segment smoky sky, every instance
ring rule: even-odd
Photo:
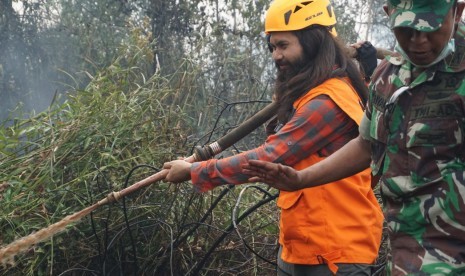
[[[6,33],[3,33],[3,38],[0,43],[0,53],[2,53],[0,59],[0,94],[1,98],[0,111],[0,118],[2,121],[8,118],[23,117],[43,111],[49,107],[55,93],[62,93],[63,86],[60,82],[60,74],[54,67],[53,56],[43,49],[44,45],[35,40],[28,38],[22,33],[14,33],[13,30],[24,31],[20,28],[15,28]]]

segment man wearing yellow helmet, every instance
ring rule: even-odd
[[[302,169],[323,159],[343,144],[352,135],[356,133],[355,128],[347,132],[340,127],[346,123],[354,127],[361,121],[362,108],[356,104],[358,99],[365,100],[365,87],[358,72],[351,61],[345,57],[342,45],[338,42],[335,28],[336,18],[330,0],[302,1],[275,0],[271,5],[265,18],[265,31],[269,36],[269,44],[278,72],[275,94],[280,107],[278,117],[281,122],[288,122],[287,118],[297,119],[301,109],[309,108],[309,118],[319,117],[322,108],[315,106],[320,102],[321,106],[331,103],[331,108],[338,113],[332,122],[327,122],[322,115],[325,126],[315,124],[308,134],[312,138],[301,143],[311,143],[322,139],[320,148],[314,147],[314,151],[309,158],[304,158],[291,166],[297,169]],[[277,204],[281,209],[280,230],[280,250],[278,258],[278,268],[281,275],[329,275],[337,270],[339,275],[370,275],[371,271],[370,267],[377,255],[381,232],[382,218],[379,207],[371,190],[368,170],[358,175],[327,186],[293,192],[281,191]],[[330,137],[334,135],[339,136],[334,141]],[[342,121],[337,121],[337,116],[341,116]]]
[[[364,113],[362,107],[366,101],[367,87],[356,65],[348,56],[336,36],[334,12],[329,0],[300,1],[294,0],[274,0],[268,10],[265,21],[265,31],[269,36],[269,45],[278,70],[274,94],[279,107],[277,114],[278,122],[276,129],[260,147],[227,158],[193,163],[177,160],[165,163],[163,168],[169,170],[166,180],[172,182],[191,180],[198,191],[206,191],[225,184],[241,184],[247,182],[248,176],[242,172],[242,166],[250,160],[261,160],[279,163],[302,169],[324,159],[358,135],[358,126]],[[381,210],[371,188],[370,171],[366,170],[355,175],[328,185],[291,192],[281,191],[277,204],[281,209],[278,266],[278,275],[333,275],[371,275],[371,267],[377,256],[380,245],[383,219]]]
[[[454,0],[388,0],[384,8],[390,19],[390,25],[397,41],[396,50],[401,54],[396,57],[388,57],[376,69],[370,85],[370,96],[360,128],[360,135],[324,161],[300,171],[278,164],[251,161],[244,172],[254,176],[249,181],[263,181],[274,187],[289,190],[301,189],[334,181],[364,169],[370,165],[374,174],[379,177],[390,244],[387,271],[388,275],[465,275],[465,25],[461,20],[465,6],[465,2]]]

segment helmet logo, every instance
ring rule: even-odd
[[[284,20],[286,25],[290,24],[289,23],[290,18],[293,12],[294,13],[295,13],[301,9],[303,8],[297,4],[296,7],[295,6],[294,11],[290,10],[285,13],[284,16]],[[306,6],[314,1],[306,1],[301,3],[302,5]]]
[[[316,14],[314,14],[306,18],[305,17],[305,21],[307,21],[317,17],[323,15],[323,12],[319,12]]]

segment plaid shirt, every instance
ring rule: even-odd
[[[239,184],[247,182],[248,176],[242,173],[242,165],[251,160],[260,160],[292,166],[312,154],[317,153],[321,156],[328,156],[358,135],[358,125],[345,113],[326,95],[316,97],[295,111],[291,119],[275,134],[269,135],[264,144],[254,149],[223,159],[213,159],[193,164],[191,170],[191,178],[196,190],[202,192],[210,190],[220,185],[229,184]]]

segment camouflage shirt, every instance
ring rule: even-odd
[[[415,76],[414,67],[401,57],[388,57],[375,71],[370,88],[370,95],[366,113],[368,120],[361,127],[360,133],[372,141],[372,171],[381,176],[380,182],[383,198],[385,217],[388,223],[391,250],[388,268],[390,275],[465,275],[465,110],[465,26],[461,23],[455,37],[456,51],[444,60]]]

